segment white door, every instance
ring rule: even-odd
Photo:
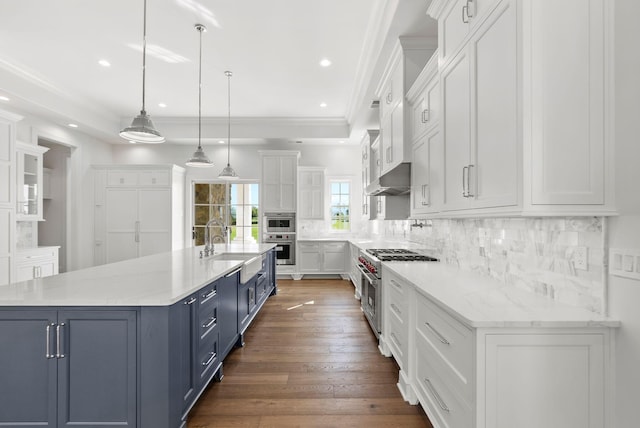
[[[130,189],[108,188],[105,193],[106,216],[106,263],[111,263],[119,261],[138,257],[138,246],[136,240],[136,224],[138,217],[138,198],[136,189]]]

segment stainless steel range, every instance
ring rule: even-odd
[[[438,261],[438,259],[417,253],[413,251],[405,249],[369,249],[360,251],[358,267],[362,276],[361,307],[372,329],[379,339],[381,332],[381,313],[382,303],[381,272],[382,262],[402,262],[425,261]]]

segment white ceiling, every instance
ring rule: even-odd
[[[199,35],[193,24],[202,23],[209,29],[203,36],[203,86],[202,106],[204,143],[226,137],[227,79],[223,71],[232,70],[231,89],[232,136],[247,141],[294,140],[357,141],[363,129],[375,126],[375,112],[367,111],[386,58],[398,36],[436,36],[435,23],[424,14],[430,0],[147,0],[147,40],[146,109],[161,132],[173,143],[194,143],[197,133],[198,93],[198,51]],[[70,122],[78,123],[83,131],[114,143],[120,142],[116,133],[140,111],[142,100],[142,34],[143,0],[55,0],[21,0],[0,2],[0,94],[9,97],[11,101],[0,101],[0,107],[38,114],[65,126]],[[180,61],[171,63],[152,55],[156,46],[178,56]],[[332,65],[323,69],[319,64],[322,58],[331,59]],[[102,67],[97,62],[102,59],[109,60],[111,67]]]

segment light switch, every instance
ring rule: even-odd
[[[611,275],[640,280],[640,249],[620,249],[610,248],[609,253],[609,272]]]

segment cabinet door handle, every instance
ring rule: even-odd
[[[402,285],[400,284],[396,281],[392,279],[391,278],[390,283],[396,287],[394,288],[400,289],[398,290],[402,291]]]
[[[467,182],[466,186],[467,190],[467,197],[471,198],[475,196],[471,191],[470,186],[470,182],[471,168],[475,167],[473,166],[475,165],[471,164],[467,166]]]
[[[434,334],[441,343],[448,345],[450,345],[450,342],[438,331],[428,322],[425,322],[426,327]]]
[[[56,326],[56,358],[60,359],[65,357],[64,353],[62,353],[63,349],[62,338],[62,331],[65,325],[65,323],[61,323]]]
[[[427,184],[423,184],[422,187],[422,205],[424,206],[428,206],[430,205],[429,194],[428,189],[429,191],[429,185]]]
[[[211,317],[209,320],[209,322],[202,324],[202,328],[207,329],[209,328],[216,323],[217,320],[216,317]]]
[[[52,352],[51,354],[51,327],[55,326],[55,323],[48,323],[46,327],[46,351],[45,358],[48,359],[52,359],[56,357]]]
[[[390,335],[392,340],[396,345],[398,348],[402,348],[402,344],[401,343],[396,336],[395,333],[391,333],[391,335]]]
[[[139,243],[140,241],[140,223],[141,222],[137,221],[135,223],[135,242]]]
[[[462,22],[465,23],[469,23],[468,16],[468,2],[467,5],[463,6],[462,9]]]
[[[392,102],[392,93],[391,91],[387,93],[386,99],[386,103],[389,104]]]
[[[450,410],[435,388],[431,382],[428,378],[425,378],[424,381],[426,385],[434,397],[438,405],[443,411],[450,412]]]
[[[462,194],[464,198],[468,197],[466,186],[466,174],[468,167],[466,166],[465,165],[462,169],[462,182],[463,190]]]
[[[205,367],[211,364],[215,359],[217,354],[214,352],[209,352],[210,356],[208,360],[207,361],[202,363],[202,366],[206,366]]]
[[[422,123],[427,123],[429,120],[429,109],[425,109],[422,111],[422,115],[421,119]]]
[[[402,316],[402,312],[395,304],[391,303],[390,306],[393,311],[399,316],[401,317]]]
[[[466,5],[466,13],[468,18],[473,18],[475,14],[475,9],[474,11],[475,6],[474,4],[474,0],[467,0]]]
[[[234,275],[242,270],[242,268],[238,268],[240,269],[237,269],[225,275],[225,277],[230,277]]]
[[[190,305],[196,302],[198,300],[194,297],[191,297],[191,298],[183,303],[186,305]]]

